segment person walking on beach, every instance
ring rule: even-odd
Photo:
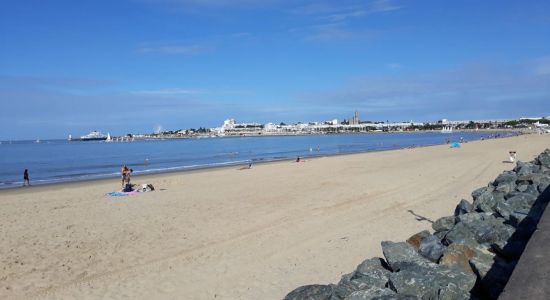
[[[30,186],[30,182],[29,177],[28,169],[25,169],[24,172],[24,179],[23,186]]]

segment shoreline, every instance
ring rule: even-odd
[[[32,182],[30,187],[22,186],[5,185],[0,187],[0,196],[4,191],[33,188],[45,186],[51,186],[67,184],[73,184],[91,182],[111,181],[116,178],[120,178],[119,174],[115,175],[111,174],[104,174],[88,175],[95,178],[88,178],[84,179],[74,178],[65,179],[57,181],[50,180],[50,182],[40,183],[37,184]],[[132,178],[139,178],[145,176],[150,176],[175,173],[183,173],[194,172],[202,170],[206,170],[231,168],[249,165],[248,162],[237,161],[235,162],[221,163],[217,165],[206,165],[195,167],[190,167],[184,166],[167,168],[156,171],[150,171],[139,174],[132,175]],[[390,151],[403,149],[431,147],[445,145],[445,143],[434,143],[436,144],[415,145],[404,147],[390,147],[385,149],[365,150],[351,151],[343,153],[316,154],[300,156],[305,159],[313,159],[323,157],[342,156],[366,153]],[[288,157],[289,158],[260,159],[250,161],[255,165],[274,163],[288,161],[292,161],[296,158]],[[483,130],[483,132],[494,132],[515,133],[516,135],[500,137],[497,139],[507,138],[527,134],[533,134],[519,131],[501,130]],[[220,138],[243,138],[270,137],[261,135],[259,136],[229,136]],[[432,131],[423,131],[419,132],[389,132],[394,134],[410,134],[429,133]],[[371,133],[337,133],[346,135],[367,134]],[[455,132],[477,132],[474,130],[458,130]],[[466,142],[468,143],[484,141],[479,139]],[[288,136],[306,136],[310,134],[290,135]],[[378,134],[387,134],[388,132],[372,132]],[[48,179],[40,179],[45,182]],[[495,139],[494,137],[487,140]],[[177,140],[181,138],[173,138]]]

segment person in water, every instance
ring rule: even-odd
[[[24,172],[24,179],[23,186],[30,186],[30,182],[29,177],[28,169],[25,169]]]

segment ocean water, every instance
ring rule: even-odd
[[[425,146],[445,143],[446,139],[456,142],[462,137],[467,141],[478,140],[483,137],[489,137],[491,133],[481,132],[459,132],[443,134],[438,132],[423,132],[417,133],[336,134],[322,135],[241,137],[153,140],[144,140],[131,142],[77,141],[70,142],[65,140],[45,140],[38,143],[32,141],[0,142],[0,188],[18,187],[22,184],[24,169],[29,169],[31,184],[42,184],[119,176],[120,166],[125,163],[137,174],[164,172],[174,170],[186,170],[220,166],[245,164],[252,162],[270,161],[308,157],[404,148],[412,146]],[[509,136],[511,133],[500,134]]]

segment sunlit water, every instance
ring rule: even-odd
[[[212,138],[165,140],[146,140],[130,142],[79,141],[47,140],[37,143],[33,141],[19,141],[15,142],[3,141],[0,145],[0,188],[20,186],[22,182],[24,169],[29,169],[31,184],[41,184],[118,176],[121,164],[126,164],[134,170],[134,174],[152,173],[174,170],[184,170],[229,165],[247,164],[253,162],[293,159],[298,156],[305,157],[362,152],[441,144],[445,143],[447,139],[457,143],[462,136],[467,141],[478,140],[491,134],[480,132],[459,132],[444,134],[437,132],[424,132],[422,133],[398,133],[350,134],[252,137]]]

